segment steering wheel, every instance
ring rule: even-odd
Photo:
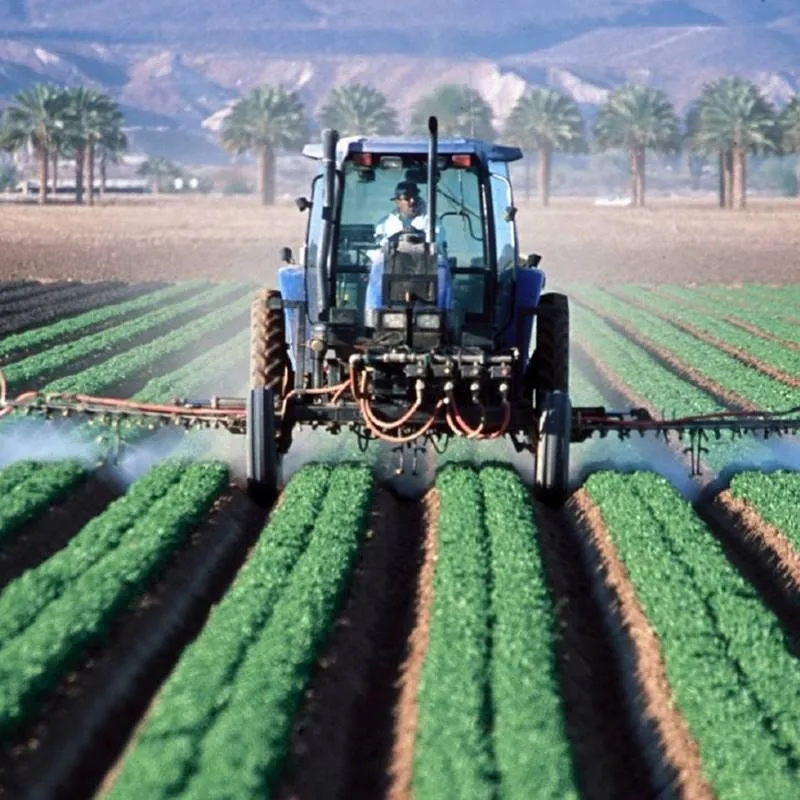
[[[425,240],[425,235],[424,231],[414,230],[412,231],[399,231],[389,236],[386,243],[389,249],[395,250],[398,244],[402,242],[412,244],[422,244]]]

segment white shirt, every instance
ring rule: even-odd
[[[407,229],[399,212],[391,212],[378,223],[375,228],[375,235],[376,243],[380,249],[390,237]],[[428,218],[427,214],[419,214],[410,219],[406,218],[409,228],[423,232],[427,230]],[[436,227],[436,234],[437,248],[442,255],[446,252],[446,246],[441,229],[441,222]],[[380,255],[381,250],[369,251],[373,260]]]

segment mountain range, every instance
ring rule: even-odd
[[[40,81],[92,85],[113,95],[125,112],[130,136],[138,149],[188,161],[223,161],[227,158],[217,147],[214,135],[229,104],[252,85],[281,83],[298,91],[311,115],[318,111],[331,87],[351,82],[366,82],[385,92],[405,122],[416,99],[436,85],[449,82],[466,83],[480,91],[492,107],[498,126],[527,86],[553,86],[570,93],[589,114],[603,102],[611,89],[634,79],[664,89],[679,110],[684,110],[706,82],[727,74],[741,74],[753,80],[779,106],[800,88],[800,0],[507,0],[496,5],[474,0],[407,0],[390,6],[378,0],[226,0],[173,0],[168,4],[154,0],[0,0],[0,106],[20,90]]]

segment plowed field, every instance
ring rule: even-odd
[[[748,798],[794,797],[800,784],[800,516],[800,440],[789,438],[712,440],[703,454],[703,475],[690,478],[684,442],[643,438],[591,440],[573,448],[575,495],[556,513],[530,500],[531,460],[512,456],[503,444],[454,447],[439,459],[429,484],[410,497],[382,479],[379,458],[323,433],[297,437],[285,487],[270,512],[252,506],[241,487],[244,439],[223,431],[154,430],[125,441],[117,464],[97,463],[108,442],[118,441],[113,426],[0,418],[0,797],[241,798]],[[652,284],[566,284],[572,305],[572,393],[574,405],[641,406],[672,415],[800,406],[799,285],[692,285],[675,280]],[[83,392],[153,401],[243,393],[247,379],[249,301],[258,280],[189,283],[150,273],[153,282],[43,283],[21,276],[0,284],[0,361],[10,397],[28,390]]]

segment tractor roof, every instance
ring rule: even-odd
[[[399,155],[414,154],[427,155],[429,143],[428,137],[387,137],[373,138],[352,136],[340,138],[337,148],[337,165],[341,165],[347,156],[353,153],[370,152],[389,155]],[[442,155],[459,154],[475,154],[483,161],[515,161],[522,158],[522,150],[516,146],[497,145],[482,140],[467,138],[443,138],[438,140],[437,150]],[[306,144],[302,154],[312,159],[322,160],[322,142]]]

